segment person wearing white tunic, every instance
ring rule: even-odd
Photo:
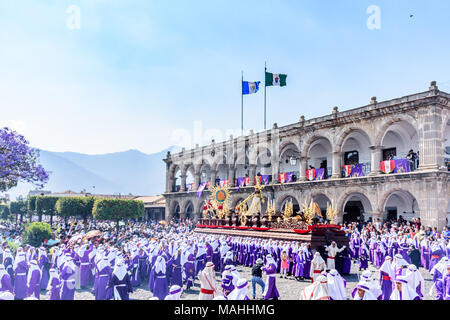
[[[395,287],[391,295],[390,300],[420,300],[420,298],[418,294],[412,287],[408,281],[407,277],[405,276],[398,276],[395,280]]]
[[[329,291],[330,296],[331,300],[347,300],[347,296],[344,279],[341,277],[337,270],[333,269],[332,269],[327,276]]]
[[[199,296],[199,300],[213,300],[214,296],[214,295],[217,291],[217,287],[215,277],[214,265],[211,261],[206,264],[206,268],[199,273],[200,287],[201,287]]]
[[[420,298],[423,298],[423,294],[422,290],[425,288],[424,283],[424,279],[422,275],[414,264],[410,264],[407,269],[406,272],[406,277],[408,281],[408,283],[412,285],[411,286],[418,294]]]
[[[330,300],[329,294],[329,290],[327,280],[327,278],[321,275],[320,275],[313,283],[302,290],[300,296],[300,300]]]
[[[314,283],[319,276],[320,276],[321,272],[326,270],[326,266],[325,262],[321,256],[319,252],[316,252],[312,261],[311,262],[310,272],[311,282]]]
[[[327,269],[332,270],[330,269],[335,269],[335,258],[337,254],[338,253],[342,252],[346,247],[347,246],[343,246],[340,250],[337,246],[336,242],[333,241],[331,245],[327,247],[328,246],[325,246],[325,250],[328,252],[327,265]]]
[[[249,300],[248,295],[247,297],[248,289],[248,284],[249,284],[247,280],[242,278],[243,279],[239,279],[235,288],[227,297],[228,300]]]
[[[374,296],[366,282],[359,282],[357,286],[357,292],[354,297],[354,300],[376,300],[378,299]]]
[[[165,300],[180,300],[182,293],[183,289],[179,286],[178,285],[174,285],[170,287],[168,295],[165,298]]]

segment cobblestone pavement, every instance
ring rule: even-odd
[[[292,277],[288,277],[288,279],[282,278],[278,275],[276,279],[276,283],[280,296],[280,300],[298,300],[301,290],[310,284],[310,280],[298,281]],[[153,296],[148,289],[148,282],[144,282],[139,288],[134,288],[134,292],[130,294],[130,299],[135,300],[147,300]],[[347,280],[347,290],[349,297],[351,292],[358,283],[359,273],[357,264],[352,264],[351,274],[343,277]],[[434,300],[435,296],[431,297],[427,294],[433,284],[431,274],[426,270],[420,267],[420,271],[425,280],[425,290],[423,290],[425,296],[424,300]],[[197,300],[199,293],[199,281],[197,280],[194,287],[189,292],[183,291],[182,300]],[[95,300],[94,295],[88,290],[77,290],[75,294],[75,300]],[[250,280],[251,278],[251,269],[246,267],[238,266],[237,268],[243,278]],[[373,277],[378,280],[378,273],[377,269],[370,265],[369,270],[373,272]],[[48,300],[49,296],[46,291],[41,291],[41,300]],[[257,285],[257,292],[256,299],[262,299],[261,287]],[[220,286],[220,276],[217,272],[216,277],[219,288]],[[248,295],[251,298],[252,293],[251,284]]]

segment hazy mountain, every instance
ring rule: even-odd
[[[156,195],[164,192],[165,184],[165,163],[161,160],[166,157],[167,151],[176,152],[181,149],[175,146],[157,153],[147,154],[135,150],[99,155],[91,155],[69,152],[55,152],[40,150],[40,162],[47,171],[51,172],[49,182],[45,185],[44,190],[49,190],[53,192],[62,192],[68,190],[79,192],[84,189],[88,192],[110,194],[117,193],[139,195]],[[22,183],[8,191],[12,200],[19,195],[27,195],[29,190],[36,189],[29,184]]]

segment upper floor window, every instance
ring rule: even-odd
[[[347,165],[355,165],[359,163],[359,152],[357,151],[350,151],[344,153],[344,164]]]

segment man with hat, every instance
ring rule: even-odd
[[[253,295],[253,299],[257,298],[256,297],[256,284],[260,285],[263,293],[265,288],[265,284],[262,279],[262,275],[263,261],[261,258],[258,258],[255,264],[252,268],[252,283]]]
[[[199,274],[200,285],[200,289],[199,300],[212,300],[214,299],[214,295],[217,290],[216,285],[214,266],[215,265],[211,262],[207,262],[206,266]]]

